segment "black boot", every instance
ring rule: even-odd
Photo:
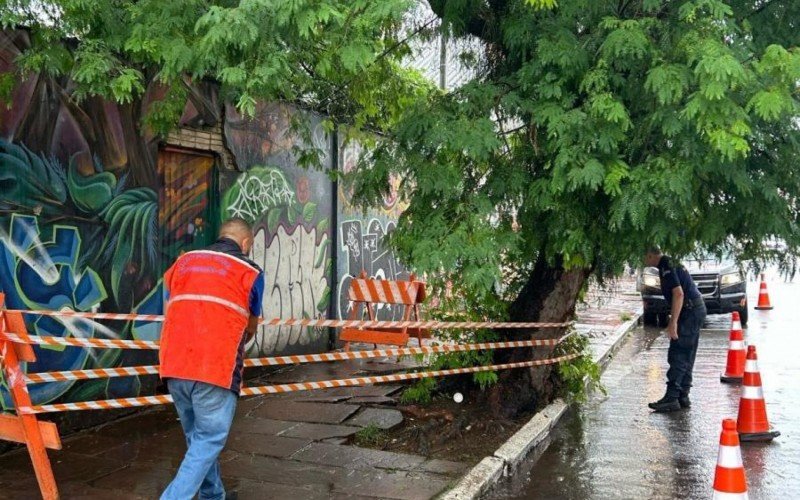
[[[677,397],[665,396],[658,401],[648,404],[649,408],[653,409],[657,413],[673,412],[681,409],[681,406]]]
[[[690,408],[691,407],[691,403],[690,399],[688,395],[683,395],[678,398],[678,400],[681,408],[686,409]]]

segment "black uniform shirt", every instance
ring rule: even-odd
[[[702,296],[688,271],[682,266],[673,266],[670,261],[670,258],[663,255],[658,264],[659,275],[662,293],[668,304],[672,305],[672,290],[679,286],[683,289],[685,300],[694,300],[702,297]]]

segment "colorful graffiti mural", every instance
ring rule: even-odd
[[[298,111],[282,104],[260,105],[255,118],[248,121],[229,109],[225,126],[226,139],[238,164],[245,172],[222,177],[221,217],[241,217],[254,224],[256,232],[252,257],[265,271],[266,285],[264,303],[265,314],[270,317],[324,318],[328,315],[333,280],[331,264],[330,231],[332,197],[331,182],[324,171],[297,166],[295,148],[303,143],[290,130],[290,122]],[[265,355],[274,353],[315,352],[327,349],[328,330],[297,327],[261,328],[247,348],[250,355]],[[323,152],[323,169],[330,168],[330,139],[322,130],[317,116],[306,114],[300,118],[310,120],[314,132],[312,146]]]
[[[65,168],[57,159],[34,153],[23,145],[0,140],[0,184],[4,188],[0,200],[0,285],[9,308],[90,311],[99,309],[129,311],[147,294],[156,288],[157,238],[155,232],[156,194],[148,188],[125,189],[125,178],[119,179],[96,163],[94,173],[86,176],[79,174],[74,162]],[[143,385],[136,376],[126,379],[112,379],[84,384],[69,382],[40,384],[30,387],[33,402],[48,402],[59,398],[78,400],[87,396],[113,397],[118,394],[138,393]],[[71,370],[93,367],[115,366],[123,361],[123,353],[116,351],[96,353],[89,350],[37,347],[37,362],[27,366],[28,371]],[[130,324],[104,325],[93,321],[30,316],[26,318],[29,331],[41,335],[92,337],[130,337]],[[7,403],[7,392],[2,390],[3,408]],[[131,355],[144,360],[147,354]]]
[[[337,193],[327,171],[333,167],[334,154],[344,172],[352,171],[362,151],[358,143],[334,145],[319,116],[280,104],[258,104],[255,119],[245,119],[220,101],[215,85],[205,82],[192,91],[180,124],[189,127],[221,127],[236,170],[221,170],[213,154],[167,146],[142,124],[150,104],[164,93],[153,80],[144,94],[127,103],[114,104],[92,96],[79,101],[71,98],[69,79],[30,74],[13,92],[9,103],[0,102],[0,287],[10,308],[53,309],[160,314],[164,304],[161,275],[180,253],[212,242],[221,219],[235,215],[253,222],[256,232],[252,258],[266,270],[265,315],[272,317],[322,318],[346,314],[347,304],[341,293],[362,269],[374,276],[399,280],[409,273],[382,244],[403,209],[394,189],[385,199],[383,208],[362,214],[343,183]],[[33,403],[81,401],[154,393],[157,377],[124,377],[88,381],[31,385]],[[155,340],[160,337],[160,323],[65,320],[32,316],[25,319],[31,332],[46,335],[129,338]],[[27,369],[44,371],[139,365],[155,362],[155,352],[36,348],[38,361]],[[330,337],[328,329],[285,328],[260,330],[248,347],[249,355],[285,354],[326,351]],[[0,72],[14,71],[13,62],[30,41],[25,31],[0,31]],[[300,167],[300,152],[312,149],[320,153],[321,169]],[[306,141],[293,132],[292,120],[304,120],[313,133]],[[381,318],[395,317],[391,307],[378,312]],[[3,383],[0,379],[0,406],[7,404]],[[334,196],[338,196],[338,212],[333,212]],[[334,251],[339,263],[334,270]]]
[[[404,207],[396,194],[400,179],[392,178],[392,188],[383,201],[383,206],[379,209],[362,210],[352,204],[352,190],[346,181],[339,183],[339,233],[337,253],[338,291],[336,299],[336,313],[339,318],[347,318],[351,310],[351,305],[348,299],[348,291],[351,280],[363,271],[372,278],[396,280],[407,279],[410,275],[408,269],[399,261],[394,253],[385,243],[385,237],[395,229],[397,220]],[[339,165],[345,176],[354,170],[365,150],[358,142],[352,141],[345,145],[340,145],[339,151],[340,157]],[[402,308],[389,305],[382,305],[377,308],[377,318],[385,320],[398,320],[402,318]]]

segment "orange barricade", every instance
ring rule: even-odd
[[[377,306],[382,304],[403,306],[403,321],[409,321],[413,315],[415,321],[420,319],[419,305],[426,299],[425,282],[415,281],[415,275],[411,275],[408,281],[401,281],[369,279],[363,270],[359,278],[351,280],[348,294],[352,307],[349,319],[354,320],[358,319],[363,315],[362,306],[366,311],[369,320],[376,320]],[[411,335],[415,335],[422,346],[422,338],[430,336],[429,331],[422,328],[403,328],[374,328],[370,329],[352,328],[346,328],[342,330],[339,339],[345,342],[345,351],[350,351],[350,342],[358,342],[406,346]]]
[[[0,417],[0,439],[25,444],[31,458],[42,496],[45,500],[58,499],[59,495],[46,448],[61,449],[61,441],[56,425],[50,422],[39,422],[34,414],[16,412],[13,414],[3,413]],[[30,407],[32,403],[19,362],[32,362],[36,360],[32,347],[26,344],[11,342],[0,336],[0,351],[3,372],[14,408]],[[4,295],[0,293],[0,333],[9,330],[16,332],[27,333],[23,318],[19,313],[10,313],[5,311],[4,303]]]

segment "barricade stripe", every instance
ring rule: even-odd
[[[491,329],[544,328],[562,328],[567,327],[572,323],[568,322],[453,322],[429,320],[425,321],[392,321],[370,320],[334,320],[322,319],[275,318],[260,321],[261,325],[267,327],[292,326],[315,327],[388,328],[457,329],[466,329],[487,328]],[[29,315],[76,317],[94,319],[143,321],[164,321],[164,315],[150,315],[97,313],[66,311],[30,310],[10,310],[8,311]],[[108,342],[126,343],[130,341],[103,339]],[[138,341],[146,344],[150,341]]]
[[[578,357],[578,353],[553,358],[504,364],[480,366],[466,368],[394,374],[386,376],[363,377],[323,381],[287,384],[252,387],[245,388],[239,393],[243,396],[249,396],[304,391],[325,388],[360,386],[371,384],[412,380],[461,374],[539,366],[554,364]],[[72,403],[61,403],[17,408],[21,414],[30,414],[97,409],[122,408],[166,404],[172,402],[172,397],[168,395],[158,395],[140,397]]]
[[[557,339],[539,339],[520,341],[508,341],[468,344],[459,344],[360,351],[324,353],[245,359],[244,367],[270,366],[337,361],[352,359],[364,359],[382,357],[390,357],[421,354],[471,351],[478,350],[549,346],[556,346],[564,337]],[[91,369],[83,370],[31,373],[25,375],[26,383],[31,384],[75,380],[81,380],[142,375],[158,375],[159,369],[158,365],[148,366]]]
[[[39,345],[47,345],[70,346],[97,348],[132,349],[159,349],[159,342],[155,341],[127,340],[87,338],[69,337],[39,336],[6,332],[1,332],[0,336],[14,342]],[[385,352],[390,356],[412,354],[411,350],[405,353],[397,351],[407,350],[412,348],[405,348],[401,349],[390,349]],[[325,361],[336,360],[326,357],[334,353],[319,354],[319,356],[323,356]],[[506,347],[523,347],[523,345],[512,345]],[[289,359],[292,357],[278,357],[277,359]],[[546,343],[544,344],[530,344],[533,345],[554,345]],[[348,357],[341,359],[356,359],[356,357]],[[271,364],[288,364],[287,363],[273,363]],[[536,341],[539,342],[551,342],[549,341]]]
[[[40,345],[65,346],[72,346],[96,348],[131,349],[159,349],[159,343],[154,341],[128,340],[87,338],[69,337],[43,336],[30,335],[21,333],[2,332],[1,336],[10,341],[20,343]]]

